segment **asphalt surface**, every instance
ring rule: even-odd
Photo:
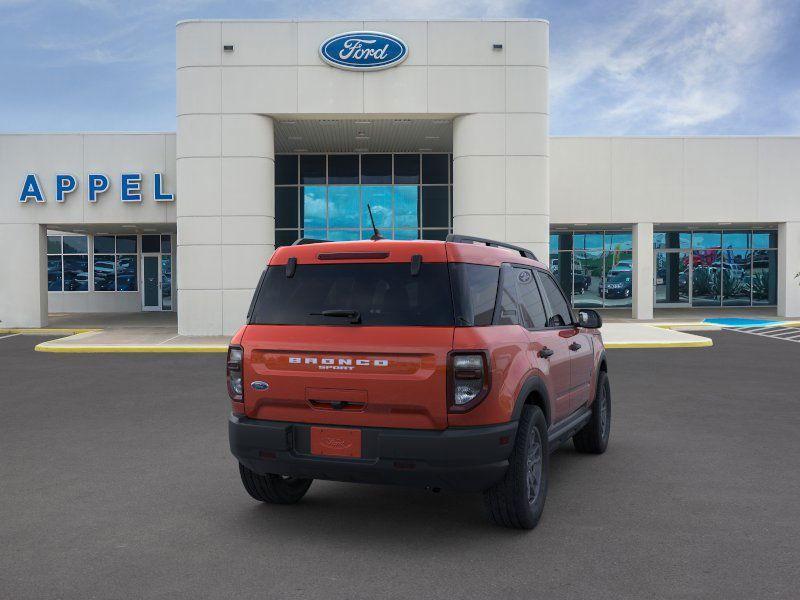
[[[388,487],[316,482],[300,505],[286,507],[259,505],[245,494],[227,444],[223,355],[57,355],[32,352],[40,338],[20,336],[0,340],[0,598],[281,598],[504,598],[795,598],[800,577],[800,344],[724,331],[712,334],[713,349],[609,350],[613,403],[612,440],[605,456],[580,456],[568,445],[552,455],[550,491],[543,519],[533,532],[508,531],[487,523],[480,497]]]

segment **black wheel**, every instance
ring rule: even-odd
[[[601,371],[599,375],[595,399],[592,405],[592,413],[590,419],[582,429],[573,436],[573,443],[576,450],[583,453],[602,454],[606,449],[609,441],[611,421],[611,398],[609,381],[606,373]]]
[[[293,504],[299,501],[307,492],[313,480],[288,477],[272,474],[260,475],[239,464],[239,469],[242,482],[249,495],[256,500],[267,503],[280,504]]]
[[[542,514],[547,493],[549,456],[546,419],[538,407],[528,405],[523,410],[509,463],[509,467],[503,480],[484,492],[484,500],[491,520],[498,525],[511,528],[532,529],[537,525]]]

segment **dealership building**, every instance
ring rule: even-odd
[[[228,335],[243,323],[255,285],[274,248],[304,237],[351,241],[371,236],[367,204],[385,238],[442,240],[451,232],[507,241],[530,249],[555,272],[576,306],[614,308],[637,319],[650,319],[660,307],[749,307],[785,317],[800,317],[800,185],[800,137],[550,137],[548,133],[548,22],[538,20],[469,20],[461,21],[188,21],[177,24],[177,132],[123,133],[2,134],[0,142],[0,327],[46,326],[49,312],[177,311],[179,334]]]

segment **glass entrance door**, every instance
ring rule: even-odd
[[[152,255],[142,255],[142,271],[143,275],[142,298],[142,309],[145,311],[155,311],[162,310],[162,295],[161,291],[162,287],[161,276],[161,254],[154,254]]]

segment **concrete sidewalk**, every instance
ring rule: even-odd
[[[706,337],[687,332],[688,330],[699,331],[714,331],[719,330],[720,326],[708,326],[701,323],[681,324],[661,324],[657,325],[645,323],[612,323],[603,323],[601,331],[604,344],[607,348],[684,348],[713,346],[712,340]]]
[[[226,352],[230,340],[229,336],[179,336],[176,330],[164,328],[129,327],[127,328],[114,328],[84,332],[79,331],[72,335],[40,343],[35,347],[35,351],[48,352],[99,353],[127,352],[131,353],[154,352]]]
[[[154,352],[226,352],[230,338],[225,336],[207,337],[179,336],[176,331],[163,328],[127,327],[102,330],[52,330],[44,329],[32,331],[29,333],[66,335],[60,338],[40,343],[36,347],[36,351],[70,353],[105,353],[126,352],[131,353]],[[602,327],[602,337],[607,348],[679,348],[711,346],[712,342],[707,338],[668,327],[634,323],[607,323]],[[719,330],[718,326],[705,326],[702,330]],[[681,328],[702,326],[694,325],[674,325]]]
[[[133,313],[129,314],[76,314],[50,315],[51,328],[0,330],[0,334],[21,334],[62,336],[36,345],[36,351],[60,353],[157,353],[226,352],[230,339],[226,336],[203,337],[178,335],[175,313]],[[687,331],[711,331],[720,329],[719,325],[697,322],[624,322],[606,321],[601,329],[605,345],[609,348],[678,348],[711,346],[712,340]]]

